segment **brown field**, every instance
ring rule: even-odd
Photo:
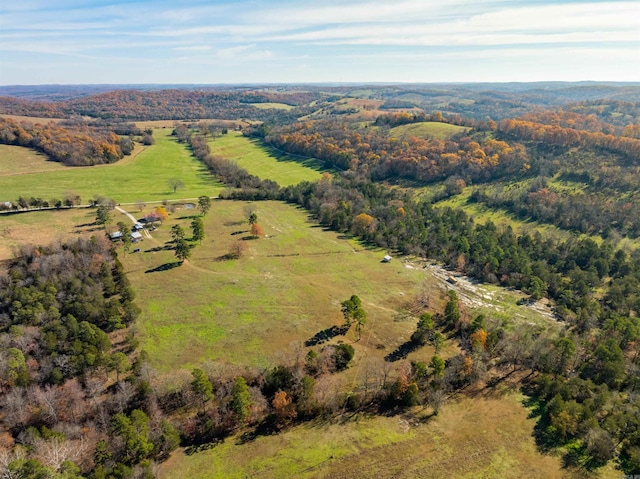
[[[103,234],[102,229],[91,224],[95,221],[95,210],[85,208],[73,209],[51,210],[14,213],[0,213],[0,261],[10,259],[18,247],[24,245],[45,245],[55,242],[84,235]]]
[[[0,118],[6,118],[11,119],[15,121],[26,121],[34,123],[40,123],[45,124],[51,122],[58,122],[63,121],[66,119],[58,118],[53,118],[33,117],[17,115],[0,114]]]
[[[516,391],[480,392],[474,397],[463,397],[452,400],[442,408],[438,416],[431,416],[429,409],[417,408],[404,414],[370,417],[361,414],[301,425],[277,435],[257,437],[254,441],[240,444],[237,437],[233,437],[209,450],[188,456],[180,449],[159,467],[159,478],[213,479],[218,478],[282,478],[286,477],[347,479],[412,478],[489,478],[504,479],[537,478],[542,479],[565,478],[614,478],[621,475],[610,466],[591,475],[584,471],[563,469],[560,457],[541,454],[537,449],[532,435],[534,420],[528,417],[529,409],[523,406],[523,396]]]

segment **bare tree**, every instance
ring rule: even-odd
[[[182,189],[186,186],[185,185],[183,181],[177,178],[171,178],[167,181],[169,186],[173,191],[175,194],[178,189]]]
[[[78,458],[82,455],[87,446],[83,439],[74,441],[58,438],[54,438],[47,440],[39,438],[34,441],[34,454],[43,464],[52,468],[56,471],[59,471],[63,463],[68,460],[76,462]]]

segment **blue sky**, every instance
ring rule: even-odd
[[[599,1],[402,0],[314,1],[257,0],[247,1],[149,1],[9,0],[0,3],[0,84],[175,83],[370,82],[430,82],[584,80],[640,81],[640,1]]]

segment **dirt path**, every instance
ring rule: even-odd
[[[422,268],[427,270],[432,276],[438,280],[440,287],[444,290],[455,290],[463,304],[469,308],[488,307],[504,311],[498,304],[500,292],[499,290],[487,290],[480,284],[468,277],[455,272],[447,270],[440,265],[432,263],[423,265],[407,262],[404,267],[417,269]],[[551,309],[548,301],[541,300],[536,302],[523,304],[521,307],[532,310],[545,319],[557,323],[558,319]]]

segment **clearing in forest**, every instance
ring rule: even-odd
[[[264,103],[251,103],[251,105],[259,109],[273,109],[290,110],[294,108],[294,106],[282,103],[266,102],[262,102]]]
[[[406,139],[412,136],[419,138],[446,140],[459,133],[470,130],[471,128],[438,122],[419,122],[398,126],[390,129],[389,135],[401,139]]]
[[[262,144],[257,140],[248,138],[237,132],[229,132],[229,134],[218,137],[213,141],[209,142],[212,156],[221,156],[235,162],[250,173],[262,179],[269,179],[275,181],[282,186],[287,186],[297,184],[303,181],[317,181],[324,170],[322,162],[312,159],[289,155]]]

